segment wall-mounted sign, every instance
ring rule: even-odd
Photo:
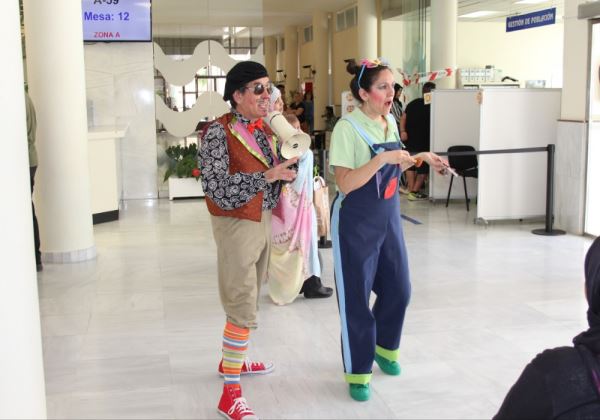
[[[141,42],[152,42],[151,0],[82,0],[83,41],[119,42],[128,41]]]
[[[556,20],[556,8],[552,8],[521,15],[512,16],[506,18],[506,32],[509,32],[526,29],[548,25],[555,24]]]

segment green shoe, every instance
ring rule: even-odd
[[[351,383],[349,386],[349,391],[352,398],[357,401],[365,401],[369,400],[370,396],[370,388],[369,384],[355,384]]]
[[[401,368],[398,362],[389,360],[379,354],[375,354],[375,360],[382,371],[386,374],[396,376],[401,374]]]

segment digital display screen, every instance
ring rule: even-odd
[[[116,42],[130,41],[135,42],[152,42],[151,0],[82,0],[83,41]]]

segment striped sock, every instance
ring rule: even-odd
[[[223,342],[223,360],[224,386],[240,388],[240,374],[247,350],[249,337],[249,329],[245,328],[239,327],[227,321],[224,331]]]

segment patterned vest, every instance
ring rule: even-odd
[[[229,113],[222,116],[215,121],[223,125],[227,138],[227,146],[229,157],[229,173],[234,174],[238,172],[252,173],[253,172],[264,172],[269,168],[249,151],[245,145],[231,132],[230,125],[233,118],[233,114]],[[245,205],[239,208],[231,210],[224,210],[206,195],[205,199],[208,209],[211,215],[237,218],[260,222],[262,215],[262,207],[264,192],[261,191]],[[263,131],[266,133],[268,138],[273,138],[273,133],[265,123]]]

